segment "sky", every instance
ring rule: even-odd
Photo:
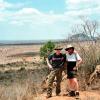
[[[65,39],[70,33],[72,29],[72,27],[78,23],[81,23],[81,19],[78,17],[83,16],[90,19],[100,21],[100,0],[0,0],[0,40],[41,40],[60,39]]]

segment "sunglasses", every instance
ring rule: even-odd
[[[61,49],[54,49],[57,50],[63,50]]]

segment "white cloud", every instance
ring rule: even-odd
[[[19,9],[18,11],[18,9],[14,11],[6,10],[7,8],[11,8],[15,7],[14,5],[6,2],[6,3],[2,0],[0,0],[0,4],[2,4],[2,9],[3,9],[0,13],[0,21],[7,21],[11,26],[15,26],[15,27],[19,26],[21,28],[26,27],[24,28],[29,27],[31,27],[33,31],[35,30],[39,31],[39,29],[42,30],[44,30],[40,32],[40,33],[45,31],[46,30],[48,30],[48,34],[49,32],[54,33],[54,32],[57,33],[57,32],[59,33],[63,33],[61,32],[65,33],[69,31],[71,26],[72,26],[76,23],[80,22],[78,15],[79,16],[90,16],[88,17],[92,16],[96,16],[100,14],[100,6],[96,6],[92,8],[90,7],[94,5],[92,2],[91,6],[90,5],[88,6],[89,3],[87,2],[90,0],[66,0],[66,5],[68,5],[66,11],[64,13],[60,14],[58,14],[53,11],[52,10],[47,13],[42,12],[37,9],[30,7],[32,8],[27,7],[27,8],[24,7]],[[80,8],[82,3],[87,4],[86,6],[81,9],[78,8]],[[97,2],[96,1],[98,1],[99,0],[95,0],[95,1],[95,4],[99,3]],[[54,31],[56,30],[56,32]]]
[[[37,9],[31,8],[23,8],[17,12],[16,13],[17,15],[30,14],[41,14]]]
[[[24,23],[37,24],[41,25],[40,24],[42,25],[43,24],[51,24],[61,21],[65,19],[64,17],[66,17],[62,14],[60,14],[48,13],[48,14],[41,12],[38,10],[34,8],[24,8],[18,11],[13,14],[12,13],[12,18],[15,22],[16,21]]]
[[[20,3],[20,2],[15,4],[15,3],[8,2],[3,0],[0,0],[0,11],[4,11],[10,8],[11,9],[16,9],[24,7],[24,3]]]
[[[0,0],[0,10],[3,10],[7,8],[10,8],[14,5],[3,0]]]
[[[66,2],[69,2],[71,4],[77,4],[86,2],[86,3],[91,1],[87,0],[66,0]]]
[[[50,13],[45,13],[41,12],[38,10],[34,8],[23,8],[15,12],[11,13],[8,14],[10,15],[6,15],[6,18],[9,18],[9,23],[13,25],[22,26],[38,27],[41,28],[41,26],[52,27],[50,26],[54,27],[53,26],[55,27],[59,25],[59,23],[61,24],[65,24],[64,28],[65,26],[66,28],[75,24],[76,22],[77,24],[80,20],[79,21],[79,16],[89,16],[94,15],[99,13],[100,9],[100,7],[95,8],[91,9],[92,8],[78,10],[77,12],[77,10],[73,10],[65,11],[65,13],[61,14],[55,14],[54,12],[52,13],[48,12]]]
[[[28,24],[34,24],[39,25],[37,24],[41,25],[39,24],[43,25],[41,24],[48,24],[48,25],[57,23],[62,22],[70,22],[71,20],[71,23],[73,18],[73,22],[75,18],[78,18],[78,16],[89,16],[94,14],[98,14],[100,10],[100,6],[97,6],[93,8],[90,7],[86,8],[84,6],[84,9],[78,9],[81,5],[82,3],[86,3],[84,4],[89,5],[98,4],[98,0],[95,0],[95,2],[94,4],[93,2],[94,0],[91,0],[91,2],[92,3],[87,3],[90,2],[90,0],[66,0],[66,5],[68,5],[67,8],[69,8],[62,14],[55,14],[54,11],[51,10],[49,13],[45,13],[41,12],[38,10],[34,8],[28,8],[28,7],[26,8],[24,7],[20,9],[13,12],[7,11],[9,12],[4,12],[7,10],[2,11],[0,14],[0,19],[3,20],[1,19],[9,20],[10,23],[19,25],[23,25],[27,23]],[[6,2],[3,1],[5,0],[0,0],[0,4],[2,4],[2,8],[13,7],[14,7],[14,5],[10,3]],[[71,8],[72,7],[72,9],[68,9]]]
[[[75,10],[84,9],[91,8],[95,7],[100,6],[100,1],[98,0],[65,0],[66,4],[67,7],[65,7],[69,10]]]
[[[94,15],[96,17],[100,15],[100,5],[99,0],[65,0],[66,2],[66,10],[65,14],[69,16],[73,17],[73,19],[74,19],[79,16],[93,17]],[[99,20],[98,18],[97,20]]]

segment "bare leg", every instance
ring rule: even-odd
[[[73,79],[69,79],[69,86],[70,90],[78,91],[79,89],[79,87],[78,82],[76,78],[71,78]]]

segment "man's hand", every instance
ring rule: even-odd
[[[54,69],[52,68],[48,68],[52,71]]]
[[[73,69],[74,71],[78,71],[78,67],[76,65]]]
[[[49,63],[49,68],[52,72],[53,68]]]

